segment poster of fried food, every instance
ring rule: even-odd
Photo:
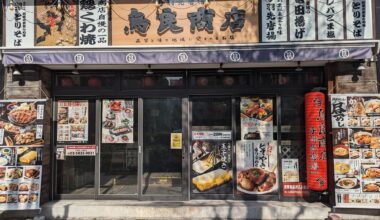
[[[133,136],[134,112],[133,100],[103,100],[102,105],[102,143],[134,143]]]
[[[36,14],[35,25],[36,33],[35,46],[72,46],[77,44],[77,1],[73,0],[60,1],[44,0],[36,0]]]
[[[0,102],[0,146],[5,146],[10,147],[14,146],[31,145],[41,146],[44,144],[43,135],[43,122],[44,116],[45,100],[4,100]]]
[[[273,140],[273,99],[263,99],[256,97],[241,97],[240,108],[241,130],[241,140],[264,140],[262,139]]]
[[[86,143],[88,140],[88,118],[89,104],[87,100],[67,100],[63,101],[58,101],[57,107],[57,143]]]
[[[192,172],[192,193],[199,194],[232,194],[233,186],[232,181],[233,177],[232,172],[232,140],[231,131],[192,131],[192,161],[191,166]]]
[[[355,95],[347,94],[332,94],[331,99],[332,107],[331,105],[333,132],[333,142],[335,193],[336,207],[349,208],[379,208],[380,200],[380,165],[379,161],[380,157],[380,96],[368,94]]]
[[[236,148],[236,162],[237,176],[236,183],[238,191],[243,194],[265,194],[276,193],[278,189],[277,148],[277,141],[255,140],[257,141],[238,141]]]

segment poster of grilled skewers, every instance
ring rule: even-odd
[[[331,96],[331,107],[333,146],[334,168],[335,190],[336,207],[351,208],[380,208],[380,95],[345,95],[335,94]]]
[[[45,105],[45,100],[6,100],[0,102],[0,140],[1,144],[0,149],[0,210],[10,210],[33,209],[39,208],[39,202],[42,166],[42,151],[44,143],[43,136],[43,125]]]
[[[103,100],[102,120],[102,143],[133,143],[133,127],[134,121],[133,119],[134,115],[134,111],[133,100]]]
[[[192,134],[192,193],[217,194],[232,194],[233,185],[232,182],[233,175],[232,174],[232,140],[231,131],[193,131]]]
[[[237,189],[240,193],[247,194],[268,194],[277,192],[278,187],[277,154],[277,141],[264,141],[259,140],[255,141],[237,141],[236,151],[237,185]]]
[[[264,99],[256,97],[243,97],[242,96],[240,106],[241,130],[241,140],[264,140],[262,139],[273,140],[273,99]]]
[[[89,104],[87,100],[82,101],[72,100],[67,100],[63,101],[58,101],[57,128],[57,143],[86,143],[88,140],[88,118]]]

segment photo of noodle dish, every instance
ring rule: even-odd
[[[350,189],[359,188],[360,186],[360,181],[358,181],[358,179],[354,177],[347,178],[345,177],[346,178],[341,178],[336,181],[336,186],[339,188],[346,189]]]
[[[238,171],[237,176],[237,189],[242,192],[249,194],[265,194],[277,190],[277,182],[276,175],[275,173],[261,168],[253,167],[254,168],[245,169],[247,170]]]

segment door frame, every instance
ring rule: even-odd
[[[186,201],[190,199],[189,188],[189,161],[187,155],[188,155],[189,135],[188,136],[189,128],[188,118],[189,112],[189,97],[167,96],[165,97],[143,97],[138,98],[138,112],[139,110],[138,121],[139,126],[138,129],[138,143],[139,147],[138,152],[138,200],[145,201]],[[143,141],[144,129],[143,125],[144,119],[143,115],[144,107],[144,98],[153,99],[164,99],[177,98],[181,100],[182,139],[182,168],[181,181],[182,191],[181,195],[142,195],[143,171],[143,167],[144,145]]]

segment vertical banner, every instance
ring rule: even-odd
[[[325,95],[320,92],[310,92],[305,95],[305,111],[306,147],[307,185],[309,189],[317,191],[322,191],[326,190],[328,186],[327,181],[327,164],[326,141],[325,108]]]
[[[303,41],[308,40],[308,41],[316,39],[316,35],[315,4],[315,0],[307,0],[303,1],[295,0],[289,0],[289,9],[290,37],[290,41]]]
[[[57,143],[84,143],[88,142],[88,118],[89,104],[87,100],[83,101],[63,101],[58,101],[57,128]]]
[[[344,5],[343,1],[325,0],[317,0],[318,20],[318,40],[344,40]]]
[[[347,39],[373,39],[373,29],[372,4],[372,0],[346,0],[346,23]]]
[[[334,168],[335,192],[336,207],[349,208],[375,208],[379,209],[380,205],[380,95],[347,95],[331,94],[332,129]]]
[[[36,0],[36,18],[34,19],[35,23],[36,34],[35,45],[38,46],[73,46],[77,44],[77,27],[78,23],[77,12],[77,1],[73,0],[60,0],[54,1]]]
[[[273,99],[263,99],[256,97],[243,97],[242,96],[240,106],[241,130],[241,140],[262,140],[266,139],[269,140],[273,140]]]
[[[256,141],[238,141],[236,148],[237,188],[238,191],[245,194],[265,194],[274,193],[278,190],[277,151],[277,141],[264,141],[258,140]]]
[[[231,131],[192,131],[192,192],[198,194],[202,193],[211,194],[232,194],[233,186],[231,179],[233,178],[232,171],[232,136]]]
[[[102,143],[134,143],[133,136],[134,114],[134,109],[133,100],[103,100],[102,105]]]
[[[107,2],[110,0],[102,0],[84,1],[80,0],[79,3],[79,31],[78,29],[79,35],[79,46],[108,46],[108,13]]]
[[[6,47],[16,47],[20,48],[33,47],[34,45],[34,1],[24,0],[13,0],[13,5],[14,7],[12,11],[10,7],[10,0],[6,0],[5,5],[6,5],[5,9],[6,11],[4,19],[5,19],[6,31],[5,30],[6,40]]]
[[[263,1],[261,4],[261,21],[262,23],[261,38],[263,42],[270,42],[287,41],[287,7],[286,0],[273,0],[271,1]]]
[[[41,187],[42,165],[42,150],[44,145],[43,132],[43,125],[45,104],[45,100],[7,100],[5,101],[0,101],[0,194],[0,210],[12,210],[35,209],[39,209]]]

